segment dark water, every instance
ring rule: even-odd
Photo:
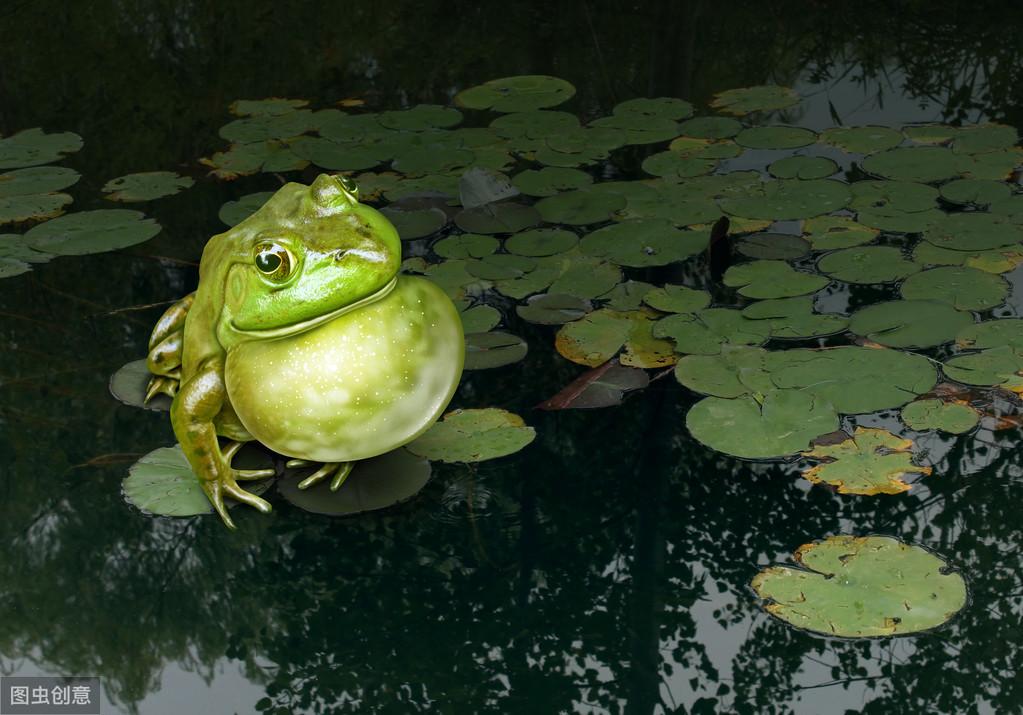
[[[122,363],[141,356],[158,309],[120,310],[179,297],[195,285],[195,263],[224,200],[277,185],[264,174],[227,185],[208,180],[149,209],[165,228],[159,238],[123,252],[60,259],[0,284],[0,485],[0,668],[6,674],[100,675],[106,687],[104,712],[181,713],[481,712],[1004,713],[1023,712],[1023,586],[1019,508],[1023,468],[1018,431],[984,432],[956,440],[931,435],[921,446],[936,474],[904,495],[846,498],[800,481],[793,466],[739,462],[695,444],[682,425],[692,396],[666,378],[617,409],[550,414],[530,409],[579,373],[550,349],[551,331],[523,326],[533,350],[523,363],[469,376],[455,399],[458,406],[500,406],[522,413],[538,430],[538,441],[515,457],[473,466],[440,466],[422,497],[396,513],[341,521],[304,513],[277,499],[273,515],[239,514],[236,534],[209,518],[170,520],[145,517],[121,501],[119,483],[137,456],[174,441],[166,415],[122,407],[107,395],[106,379]],[[357,95],[382,108],[448,100],[454,92],[487,79],[522,73],[556,73],[579,87],[573,110],[592,116],[631,96],[680,96],[701,104],[720,89],[777,81],[809,97],[793,122],[818,129],[839,115],[846,124],[995,120],[1023,125],[1022,10],[1007,3],[640,3],[579,2],[466,5],[423,2],[330,3],[117,1],[70,3],[9,1],[0,6],[0,133],[34,126],[81,133],[87,146],[66,163],[83,173],[74,208],[102,208],[98,190],[110,177],[165,168],[199,175],[195,160],[222,146],[215,130],[228,120],[226,105],[239,97],[294,96],[325,103]],[[801,633],[763,614],[747,584],[758,569],[814,538],[846,532],[888,534],[933,548],[968,575],[973,600],[952,624],[915,637],[853,642]]]

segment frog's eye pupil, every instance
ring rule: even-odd
[[[256,258],[256,264],[260,271],[264,273],[272,273],[280,267],[282,261],[279,255],[265,251],[258,254]]]
[[[255,266],[260,272],[272,280],[279,281],[287,279],[291,272],[292,262],[288,250],[277,244],[264,244],[256,248],[254,259]]]

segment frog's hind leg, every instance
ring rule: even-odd
[[[154,376],[150,379],[145,399],[145,403],[161,392],[173,399],[179,387],[183,345],[183,331],[186,316],[194,300],[194,292],[173,304],[161,317],[155,326],[150,338],[147,360],[147,367]]]
[[[339,463],[323,463],[315,472],[304,479],[298,484],[298,489],[306,489],[332,476],[330,486],[331,491],[337,491],[349,476],[354,466],[354,462],[341,462]],[[306,460],[295,459],[287,461],[286,467],[290,468],[305,467],[315,463]]]

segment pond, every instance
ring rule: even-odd
[[[578,712],[583,713],[1023,713],[1020,509],[1023,370],[1023,209],[1020,186],[1023,65],[1017,48],[1023,10],[1002,3],[964,13],[956,4],[517,3],[510,6],[391,1],[333,5],[99,0],[86,6],[15,2],[0,12],[0,340],[0,446],[6,452],[0,569],[0,673],[99,677],[104,713]],[[195,289],[205,242],[243,221],[288,181],[310,184],[323,172],[351,178],[362,202],[381,209],[402,236],[402,275],[433,281],[455,301],[467,336],[466,368],[445,421],[406,447],[359,467],[337,493],[295,489],[303,472],[256,448],[246,458],[274,467],[279,479],[259,485],[273,512],[235,506],[231,531],[209,509],[179,452],[162,397],[140,409],[150,332],[164,310]]]

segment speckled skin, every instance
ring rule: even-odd
[[[461,377],[464,346],[461,323],[454,305],[440,289],[423,279],[397,275],[402,250],[396,230],[378,211],[358,203],[355,188],[338,178],[322,174],[311,186],[287,183],[258,211],[231,230],[211,238],[202,255],[198,291],[171,308],[156,326],[150,342],[150,369],[157,375],[150,390],[173,394],[171,417],[174,431],[207,496],[227,526],[234,528],[223,502],[226,495],[268,513],[270,504],[238,486],[237,480],[264,477],[266,472],[234,470],[229,463],[233,450],[221,449],[217,435],[240,442],[256,439],[285,456],[337,464],[370,457],[403,445],[429,428],[447,406]],[[265,252],[269,247],[284,258],[278,270],[268,273]]]

